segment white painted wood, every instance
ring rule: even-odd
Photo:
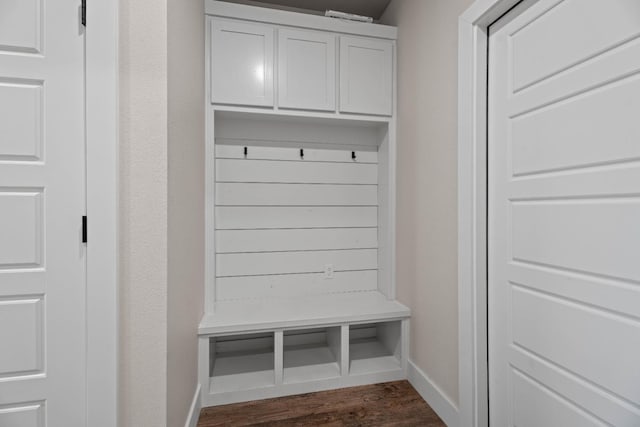
[[[391,299],[395,299],[395,265],[396,243],[395,235],[396,225],[396,155],[395,132],[395,118],[390,124],[389,129],[384,134],[379,151],[378,180],[378,265],[379,271],[378,290]]]
[[[44,242],[43,229],[44,214],[43,207],[43,189],[26,189],[0,192],[0,210],[3,214],[3,220],[0,224],[0,234],[3,238],[4,243],[0,247],[0,263],[3,269],[20,267],[33,268],[42,267],[43,259],[43,246]]]
[[[331,111],[335,109],[336,79],[336,37],[334,33],[319,32],[304,30],[278,29],[278,107],[283,108]]]
[[[511,230],[510,234],[513,239],[511,250],[512,259],[528,264],[545,265],[556,269],[585,272],[587,276],[604,276],[638,283],[640,279],[640,266],[633,254],[640,253],[640,227],[637,222],[640,217],[640,201],[632,199],[596,199],[582,200],[563,200],[520,202],[512,202],[509,214],[513,223],[519,225]]]
[[[24,403],[4,407],[0,408],[0,425],[15,427],[44,427],[46,424],[46,417],[45,402],[41,400],[40,402]]]
[[[294,383],[307,382],[320,379],[331,378],[340,376],[340,368],[329,348],[325,346],[317,347],[302,347],[298,348],[294,347],[285,350],[284,384],[289,384]]]
[[[340,327],[334,327],[323,330],[297,330],[285,333],[284,340],[284,383],[287,384],[336,377],[341,375],[339,360],[340,353],[339,348]]]
[[[541,0],[524,11],[514,11],[491,29],[489,40],[489,341],[489,384],[491,420],[499,425],[633,425],[640,422],[640,397],[637,386],[640,381],[635,361],[640,359],[640,324],[636,313],[627,306],[627,298],[637,299],[640,270],[633,254],[640,252],[639,180],[628,180],[640,171],[636,142],[640,137],[635,115],[629,113],[640,94],[635,75],[628,75],[628,67],[639,69],[640,60],[627,54],[637,48],[637,40],[629,40],[640,32],[640,20],[627,18],[638,15],[638,4],[623,0],[608,3]],[[584,23],[597,21],[607,31],[595,32]],[[531,63],[532,53],[545,51],[544,59]],[[574,82],[568,86],[561,85],[562,80]],[[591,186],[605,175],[607,180]],[[594,292],[602,296],[594,300]]]
[[[372,164],[321,162],[306,162],[302,159],[298,161],[287,162],[262,160],[218,159],[216,163],[216,182],[259,182],[282,183],[348,184],[377,184],[378,175],[377,165]]]
[[[259,106],[274,106],[274,91],[273,87],[274,77],[274,29],[269,26],[237,21],[214,19],[211,23],[211,98],[213,103],[233,104]]]
[[[335,271],[331,280],[325,277],[324,272],[303,274],[279,274],[264,276],[221,277],[216,280],[216,301],[223,301],[248,299],[289,298],[299,296],[317,295],[334,293],[368,291],[373,291],[377,290],[378,271],[374,269],[361,271]]]
[[[513,392],[515,396],[516,406],[514,410],[514,423],[519,426],[532,427],[542,425],[585,426],[603,426],[607,425],[587,411],[577,406],[535,380],[519,371],[515,370],[512,373]],[[541,412],[538,408],[547,408]]]
[[[204,406],[204,402],[210,391],[210,386],[211,364],[215,356],[215,350],[211,352],[211,340],[210,336],[206,336],[200,335],[198,338],[198,382],[201,389],[201,397],[200,401],[202,406]]]
[[[275,386],[244,390],[233,392],[212,393],[203,395],[203,406],[211,406],[265,399],[284,396],[295,395],[326,390],[401,380],[405,379],[404,373],[399,369],[395,370],[342,377],[337,377],[311,381],[286,384]]]
[[[334,271],[370,270],[377,268],[377,249],[363,249],[361,250],[321,251],[257,253],[221,254],[216,255],[217,271],[218,277],[263,275],[274,274],[313,273],[324,272],[326,265],[332,265]]]
[[[392,115],[393,99],[393,42],[385,40],[378,40],[341,36],[340,41],[340,111],[346,113],[353,113],[387,115]]]
[[[256,214],[256,209],[249,207],[217,207],[215,211],[217,219],[217,227],[221,230],[227,229],[292,228],[298,228],[377,227],[377,207],[322,207],[260,207],[261,216]]]
[[[41,82],[31,81],[12,82],[0,80],[0,116],[5,118],[0,124],[0,134],[5,135],[0,142],[0,160],[42,161],[44,129],[43,130],[42,104],[43,88]],[[26,5],[30,2],[15,2],[21,5]]]
[[[275,384],[279,385],[283,384],[284,378],[284,332],[281,330],[276,330],[274,333],[274,354]]]
[[[347,323],[340,326],[340,346],[341,344],[340,360],[341,376],[346,377],[349,372],[349,362],[350,358],[349,343],[349,331],[350,327]]]
[[[364,126],[376,126],[388,124],[392,119],[388,116],[380,116],[360,114],[341,114],[339,111],[335,112],[328,112],[304,110],[258,108],[247,106],[241,106],[216,104],[210,107],[213,112],[228,115],[246,115],[246,117],[269,117],[278,119],[284,121],[291,121],[291,119],[302,119],[302,122],[308,121],[315,122],[332,122],[337,126],[343,125],[347,127],[351,125]],[[331,139],[325,138],[320,142],[324,145],[331,144]],[[371,145],[373,144],[362,143],[359,140],[360,145]],[[330,128],[326,128],[327,132],[332,132]]]
[[[215,340],[213,347],[215,351],[212,360],[213,367],[211,377],[211,392],[218,392],[251,389],[275,385],[275,360],[274,356],[275,346],[275,335],[270,333],[267,337],[257,336],[259,337],[236,336],[226,338],[222,341]],[[228,348],[223,344],[229,343]]]
[[[303,111],[292,108],[319,108],[311,105],[286,108],[280,101],[278,107],[258,109],[251,105],[207,105],[207,167],[208,221],[207,311],[199,331],[201,337],[213,337],[218,353],[201,339],[199,378],[203,386],[202,405],[220,404],[405,378],[408,347],[408,320],[409,310],[394,300],[394,259],[384,259],[384,285],[378,286],[378,241],[383,240],[385,255],[394,257],[395,199],[395,124],[392,118],[377,116],[372,113]],[[295,49],[281,49],[295,37],[309,43],[310,37],[302,37],[314,23],[305,28],[306,16],[287,15],[287,22],[277,21],[283,17],[257,8],[206,2],[215,19],[235,18],[278,29],[279,60]],[[388,355],[361,361],[364,368],[349,374],[349,325],[355,323],[398,320],[394,339],[372,338]],[[260,368],[251,370],[251,363],[231,362],[232,341],[226,340],[227,335],[259,333],[275,333],[274,370],[271,382]],[[244,370],[235,374],[208,376],[208,361],[221,362],[223,367]],[[390,48],[389,69],[390,97],[393,93],[393,41],[372,39],[375,44],[385,41]],[[340,271],[347,262],[353,269],[364,259],[366,270]],[[292,70],[301,64],[308,68],[313,61],[295,58]],[[220,277],[225,271],[221,258],[231,262],[227,273],[244,275]],[[319,78],[320,67],[314,67],[303,79]],[[314,330],[302,336],[301,328],[327,328],[325,335]],[[240,357],[258,358],[256,352],[246,347]],[[340,35],[334,32],[318,39],[326,44]],[[207,48],[206,68],[214,64],[212,51]],[[333,278],[325,278],[326,261],[331,263]],[[349,34],[360,26],[338,24]],[[376,30],[376,25],[362,29],[361,36]],[[384,221],[382,232],[378,227],[379,210]],[[278,78],[280,87],[288,79],[285,73]],[[306,88],[320,95],[323,87]],[[384,356],[396,360],[385,366]],[[383,168],[378,168],[378,155],[382,156]],[[307,341],[323,335],[319,343]],[[302,269],[302,273],[284,274]],[[299,148],[306,152],[302,159]]]
[[[402,338],[401,322],[389,322],[387,323],[380,323],[376,325],[376,330],[378,338],[384,346],[393,356],[399,360],[402,358]]]
[[[119,217],[118,204],[118,79],[119,75],[118,58],[118,2],[90,2],[87,6],[87,21],[92,24],[86,29],[85,54],[86,95],[85,100],[86,128],[86,171],[88,230],[90,240],[87,250],[87,425],[94,427],[113,427],[117,425],[118,411],[117,407],[119,317],[118,302],[118,236],[117,221]]]
[[[342,348],[343,344],[342,339],[342,326],[335,326],[337,327],[328,328],[326,333],[327,335],[327,343],[330,350],[339,367],[339,375],[344,375],[345,371],[344,366],[342,362]],[[345,345],[347,345],[345,341]]]
[[[516,176],[524,176],[564,170],[624,163],[630,159],[640,159],[640,146],[632,137],[640,132],[640,126],[634,113],[640,109],[640,100],[630,95],[640,90],[640,80],[632,78],[615,83],[607,89],[580,95],[574,95],[570,102],[562,101],[524,112],[514,111],[511,115],[518,115],[512,124],[512,135],[514,139],[512,173]],[[585,126],[583,117],[603,117],[603,123],[599,126]],[[626,106],[619,111],[608,109],[607,105],[622,103]],[[555,91],[540,94],[538,89],[538,97],[546,96],[545,102],[551,96],[557,99]],[[636,54],[640,54],[640,40],[635,40]],[[602,144],[602,140],[608,140],[608,144]]]
[[[218,183],[215,188],[216,206],[377,206],[378,189],[376,185],[324,185],[302,184],[238,183]]]
[[[396,380],[404,377],[404,371],[401,367],[401,362],[383,342],[389,339],[396,341],[402,340],[400,332],[407,319],[393,322],[384,322],[381,328],[379,324],[351,325],[351,344],[349,337],[350,324],[307,329],[292,325],[291,329],[275,329],[275,340],[271,332],[224,336],[206,339],[214,344],[209,347],[212,352],[210,359],[214,364],[213,376],[205,381],[212,385],[202,397],[204,406],[334,388]],[[350,345],[356,346],[355,354],[357,359],[352,362],[356,367],[354,371],[349,372]],[[270,384],[272,361],[275,353],[275,382]],[[384,334],[394,335],[383,338],[378,337],[379,330]],[[236,361],[231,355],[239,356]]]
[[[340,33],[392,39],[397,38],[397,28],[385,25],[354,22],[337,19],[329,19],[323,16],[299,13],[281,10],[247,6],[245,5],[213,0],[205,0],[205,13],[209,15],[235,18],[245,20],[272,23],[290,27],[294,22],[298,27]]]
[[[218,230],[216,234],[216,244],[219,253],[260,252],[310,250],[353,249],[371,249],[377,247],[377,228],[338,228],[308,229],[282,229],[260,230]]]
[[[517,4],[520,0],[476,0],[458,19],[458,214],[458,329],[459,381],[459,425],[470,426],[488,426],[487,358],[486,249],[486,160],[487,48],[487,27]],[[521,3],[526,7],[537,0],[525,0]]]
[[[456,404],[452,402],[451,398],[444,393],[413,361],[409,360],[408,365],[407,379],[415,389],[441,419],[449,427],[457,427],[461,425],[459,421],[459,412]]]
[[[275,383],[273,364],[274,357],[272,352],[265,352],[261,353],[248,353],[250,354],[217,357],[214,366],[213,374],[211,379],[210,392],[215,393],[235,391],[240,391],[273,386]]]
[[[244,156],[244,146],[234,146],[217,144],[215,147],[215,156],[219,159],[236,159],[269,160],[300,161],[299,149],[273,147],[251,146],[247,147],[247,155]],[[355,151],[356,159],[353,159],[351,150],[323,149],[309,149],[305,148],[304,155],[304,162],[310,162],[314,161],[325,162],[358,163],[378,163],[378,153],[375,151]],[[324,131],[329,131],[326,124],[322,126]],[[243,127],[249,126],[248,122],[245,119]],[[309,128],[301,128],[301,132],[309,130]],[[338,127],[331,124],[332,128]],[[255,123],[252,119],[251,124]],[[280,127],[286,127],[281,124]],[[254,139],[257,135],[252,136]],[[264,131],[264,127],[260,130]]]
[[[598,0],[586,0],[581,2],[580,14],[576,14],[571,1],[556,1],[548,5],[549,12],[534,17],[511,34],[511,41],[513,54],[512,71],[513,91],[516,92],[568,69],[579,65],[598,55],[613,49],[639,35],[636,17],[640,15],[640,4],[634,0],[616,1],[604,10]],[[601,23],[611,23],[610,28],[602,34],[598,31],[593,31],[593,26]],[[562,33],[562,37],[555,36]],[[537,60],[544,56],[544,60]]]
[[[0,28],[0,51],[34,54],[41,53],[41,47],[44,34],[44,28],[45,20],[42,0],[7,0],[3,2],[0,12],[3,18]]]
[[[45,336],[44,323],[44,302],[42,297],[35,297],[30,299],[0,300],[0,324],[5,325],[0,331],[0,341],[4,343],[4,348],[0,355],[0,377],[34,374],[40,374],[44,368],[45,355],[44,340]]]
[[[191,405],[185,422],[185,427],[197,427],[198,422],[200,414],[201,406],[201,385],[197,383],[197,385]]]
[[[205,266],[204,313],[212,312],[215,301],[215,255],[216,251],[215,242],[216,219],[215,210],[215,167],[216,163],[215,146],[215,136],[217,132],[215,109],[209,99],[205,99],[205,217]],[[212,41],[212,19],[205,15],[205,87],[205,93],[210,95],[212,88],[211,73],[213,60],[211,47]],[[209,390],[209,376],[207,372],[206,383],[200,382],[204,390]],[[199,353],[199,358],[204,356]],[[208,351],[206,354],[208,359]]]
[[[401,370],[401,365],[399,359],[389,352],[379,340],[375,339],[369,339],[365,340],[360,340],[350,343],[350,367],[349,371],[350,375],[359,375],[367,373],[381,372],[397,370]]]
[[[274,299],[265,304],[264,300],[244,301],[228,301],[215,303],[215,312],[206,314],[202,319],[199,329],[199,334],[225,334],[241,332],[263,331],[289,327],[305,327],[341,324],[347,322],[351,323],[406,318],[410,313],[407,307],[395,301],[389,300],[383,295],[376,291],[370,292],[361,292]]]
[[[0,265],[0,336],[3,344],[0,359],[0,425],[63,425],[72,427],[87,425],[86,387],[86,252],[80,240],[81,217],[85,212],[85,94],[84,59],[85,37],[78,21],[79,0],[65,0],[45,9],[40,1],[6,1],[0,6],[3,23],[0,30],[0,93],[2,142],[0,146]],[[25,289],[18,289],[17,283],[29,283]],[[14,110],[7,102],[16,104]]]

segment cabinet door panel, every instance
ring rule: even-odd
[[[274,43],[273,28],[268,26],[239,22],[213,20],[211,30],[211,58],[212,102],[216,103],[261,106],[273,106],[273,69]]]
[[[382,115],[392,115],[393,54],[393,45],[391,41],[367,39],[351,37],[341,37],[340,44],[340,112]]]
[[[335,111],[336,67],[335,49],[336,39],[334,34],[309,31],[282,29],[279,32],[279,65],[278,69],[279,75],[279,106],[283,108],[318,110]]]

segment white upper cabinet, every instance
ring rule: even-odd
[[[280,29],[278,33],[278,106],[283,108],[330,111],[335,111],[336,83],[336,37],[334,33],[285,29]]]
[[[274,30],[272,26],[241,22],[221,20],[213,20],[211,28],[211,80],[212,102],[216,103],[255,106],[274,106],[273,72],[274,52]]]
[[[390,40],[370,39],[342,36],[340,40],[340,112],[381,115],[392,115],[393,83],[393,45]]]

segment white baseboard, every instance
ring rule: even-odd
[[[458,409],[454,403],[429,379],[427,375],[409,359],[407,376],[409,381],[422,397],[443,421],[449,427],[459,427],[459,414]]]
[[[192,403],[185,423],[185,427],[197,427],[198,422],[201,408],[201,387],[199,383],[196,389]]]

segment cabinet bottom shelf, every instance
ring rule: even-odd
[[[401,369],[401,361],[393,355],[391,355],[381,342],[375,339],[362,339],[351,342],[350,347],[350,358],[349,375],[358,375],[381,372],[391,371]]]
[[[288,384],[339,377],[340,375],[340,368],[332,351],[326,346],[302,345],[285,348],[284,353],[284,368],[283,383]]]
[[[220,393],[247,390],[268,387],[275,385],[275,371],[273,365],[273,358],[274,356],[272,352],[252,353],[230,353],[216,359],[210,382],[210,393]]]

